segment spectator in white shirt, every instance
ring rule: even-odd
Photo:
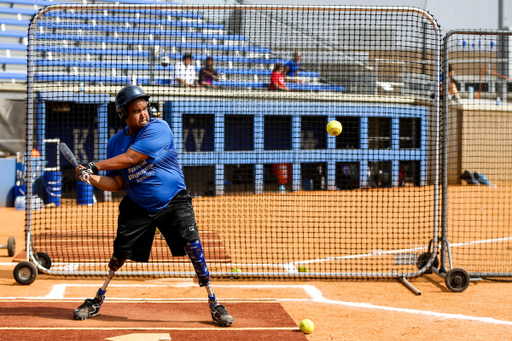
[[[192,64],[192,55],[189,53],[185,53],[183,56],[183,60],[175,65],[174,74],[174,85],[176,86],[197,87],[197,74],[193,65]]]

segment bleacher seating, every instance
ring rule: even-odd
[[[10,0],[8,1],[4,1],[2,2],[10,5],[12,5],[11,6],[16,4],[17,5],[30,5],[34,6],[35,5],[40,7],[53,5],[57,3],[45,0],[37,0],[37,2],[34,0]]]
[[[125,16],[118,16],[114,14],[118,11],[109,11],[110,16],[103,13],[65,13],[58,11],[54,12],[48,12],[47,17],[54,17],[62,19],[73,19],[105,21],[112,23],[133,23],[138,24],[141,22],[140,18]],[[159,25],[194,28],[201,29],[224,30],[224,25],[204,22],[175,20],[168,20],[168,18],[157,18],[150,16],[143,19],[144,24]],[[166,14],[163,10],[160,15],[173,17],[173,14]],[[124,26],[116,26],[117,29],[122,29]],[[169,13],[177,14],[175,11]]]
[[[0,13],[4,14],[8,14],[32,16],[35,12],[35,10],[33,9],[11,8],[13,7],[0,7]]]
[[[16,44],[4,43],[0,43],[0,49],[7,50],[14,50],[25,51],[27,50],[27,46],[22,44]]]
[[[25,73],[5,72],[0,72],[0,79],[12,81],[12,80],[19,81],[26,81],[27,79],[27,74]]]
[[[36,69],[34,77],[35,81],[103,83],[121,84],[130,82],[131,77],[135,76],[139,84],[170,84],[174,65],[181,60],[184,53],[193,53],[194,65],[198,73],[207,56],[213,56],[220,80],[214,83],[221,87],[233,87],[259,89],[267,89],[272,69],[275,63],[287,63],[287,59],[275,58],[270,48],[263,46],[251,46],[245,36],[227,33],[224,25],[206,21],[201,13],[180,11],[175,8],[167,10],[153,8],[139,9],[108,9],[86,13],[60,10],[48,11],[37,23],[37,28],[33,36],[34,65]],[[0,72],[0,81],[26,82],[28,31],[30,19],[40,7],[62,3],[44,0],[0,0],[0,62],[4,72]],[[307,84],[289,84],[290,89],[309,91],[344,91],[343,87],[319,84],[319,73],[302,70],[297,75]],[[104,2],[163,4],[159,1],[133,0],[101,0],[95,3]],[[158,62],[165,54],[171,62],[164,67]]]
[[[0,31],[0,36],[3,37],[22,38],[26,38],[27,36],[27,32],[17,31]]]

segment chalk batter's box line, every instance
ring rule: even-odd
[[[208,331],[212,330],[217,331],[223,331],[227,332],[237,330],[235,331],[256,330],[299,330],[299,327],[252,327],[240,328],[232,327],[220,329],[221,328],[202,328],[158,327],[132,327],[128,328],[124,327],[59,327],[0,327],[0,330],[128,330],[141,330],[146,331],[146,330],[183,331]]]

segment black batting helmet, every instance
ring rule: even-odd
[[[140,98],[144,98],[149,104],[149,100],[150,96],[145,94],[143,90],[139,87],[135,85],[130,85],[121,89],[116,96],[115,100],[116,108],[118,114],[122,119],[126,119],[127,115],[126,107],[133,101]]]

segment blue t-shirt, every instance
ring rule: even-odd
[[[287,66],[289,68],[287,73],[286,76],[295,76],[295,71],[297,71],[298,70],[300,66],[300,62],[296,63],[295,63],[294,59],[286,64],[286,68]]]
[[[173,135],[167,122],[153,118],[149,123],[140,130],[136,135],[128,136],[121,130],[108,141],[107,148],[107,158],[111,158],[124,153],[130,148],[149,157],[145,160],[134,166],[124,169],[107,171],[106,175],[113,177],[121,174],[125,183],[127,195],[146,211],[155,212],[165,207],[176,194],[186,188],[184,177],[177,160],[177,152],[174,145]]]

